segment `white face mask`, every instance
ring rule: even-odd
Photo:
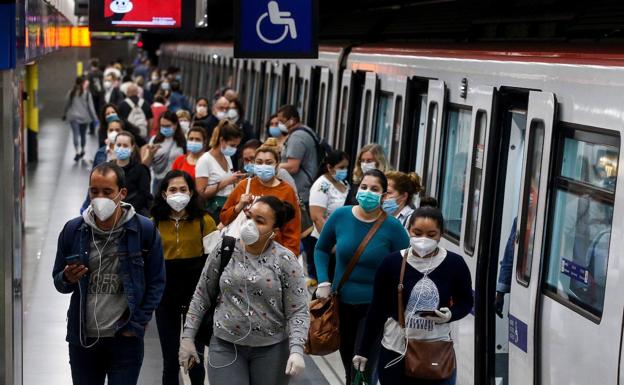
[[[108,198],[98,197],[91,200],[91,205],[93,209],[94,213],[100,221],[104,222],[110,218],[114,213],[117,207],[118,203],[115,203],[113,199]]]
[[[250,245],[256,243],[259,239],[260,236],[259,231],[255,223],[252,219],[248,219],[241,227],[240,232],[240,238],[245,245]]]
[[[203,116],[207,114],[207,107],[202,105],[203,106],[196,106],[196,112],[201,115]]]
[[[238,111],[235,109],[229,109],[227,113],[228,119],[232,120],[233,121],[237,121],[239,117]]]
[[[179,121],[180,126],[182,129],[185,135],[187,134],[190,128],[190,122],[188,121]]]
[[[413,251],[415,251],[418,256],[424,257],[435,251],[438,246],[438,241],[430,238],[424,237],[410,237],[410,245]]]
[[[190,195],[183,193],[176,193],[169,195],[166,199],[167,204],[175,211],[178,212],[182,211],[188,204],[190,200]]]
[[[374,162],[367,163],[363,162],[361,162],[360,165],[362,172],[365,173],[371,170],[376,169],[376,163]]]
[[[220,111],[215,114],[217,115],[215,115],[218,120],[222,120],[227,118],[227,112],[223,111]]]
[[[108,90],[112,88],[112,82],[108,80],[105,80],[103,83],[103,85],[104,89]]]
[[[107,137],[109,144],[114,144],[118,133],[117,131],[110,131],[112,132],[108,132]]]

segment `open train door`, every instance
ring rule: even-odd
[[[537,331],[535,321],[539,298],[539,276],[541,263],[545,216],[548,200],[548,182],[550,162],[550,153],[556,109],[556,98],[554,93],[530,91],[527,112],[524,153],[523,159],[519,209],[518,213],[511,281],[509,319],[509,385],[528,384],[540,384],[535,381],[536,368],[534,360],[540,356],[536,349],[534,336]]]

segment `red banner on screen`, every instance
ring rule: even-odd
[[[118,27],[131,28],[135,27],[156,28],[180,28],[182,24],[181,15],[182,15],[181,4],[181,0],[105,0],[104,17],[110,21],[112,27]]]

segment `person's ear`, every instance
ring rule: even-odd
[[[164,200],[168,199],[167,198],[166,192],[162,192],[161,195]]]
[[[120,199],[121,201],[125,200],[125,199],[127,196],[128,192],[127,188],[122,188],[120,191]]]

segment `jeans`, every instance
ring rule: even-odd
[[[369,304],[362,304],[356,305],[346,304],[341,302],[339,306],[339,315],[340,347],[339,351],[346,375],[345,384],[351,384],[355,374],[352,361],[356,348],[359,344],[363,335],[366,317],[369,308]],[[376,372],[376,366],[378,359],[380,341],[374,344],[369,355],[366,370],[367,378],[372,379],[371,384],[376,384],[377,373]]]
[[[209,384],[240,385],[287,385],[290,377],[285,374],[286,366],[289,355],[289,344],[288,339],[274,345],[258,347],[236,345],[213,336],[210,343],[208,353],[209,358],[208,369]]]
[[[96,345],[90,348],[85,348],[79,345],[69,344],[69,356],[72,375],[73,385],[103,385],[108,377],[108,385],[136,385],[141,368],[144,355],[144,338],[117,336],[115,337],[100,338]],[[87,343],[93,343],[93,339],[89,338]]]
[[[180,345],[180,330],[187,311],[180,306],[172,305],[160,305],[156,310],[155,315],[163,358],[163,364],[162,385],[179,385],[179,373],[180,367],[178,359],[178,353]],[[204,345],[196,342],[196,346],[200,359],[200,363],[196,364],[189,371],[189,375],[192,385],[203,385],[205,374],[203,354],[204,350]]]
[[[310,278],[315,279],[317,278],[315,266],[314,261],[314,250],[318,239],[310,235],[309,235],[301,239],[301,242],[303,246],[304,251],[306,255],[306,260],[308,276]]]
[[[394,359],[400,356],[398,353],[386,349],[382,347],[379,357],[378,370],[379,378],[381,385],[455,385],[457,373],[455,368],[450,378],[442,380],[426,380],[408,377],[404,374],[405,364],[403,360],[392,366],[386,369],[385,366]]]
[[[75,149],[77,153],[83,151],[85,147],[86,143],[86,133],[88,124],[82,124],[75,121],[69,121],[73,136],[73,144]]]

